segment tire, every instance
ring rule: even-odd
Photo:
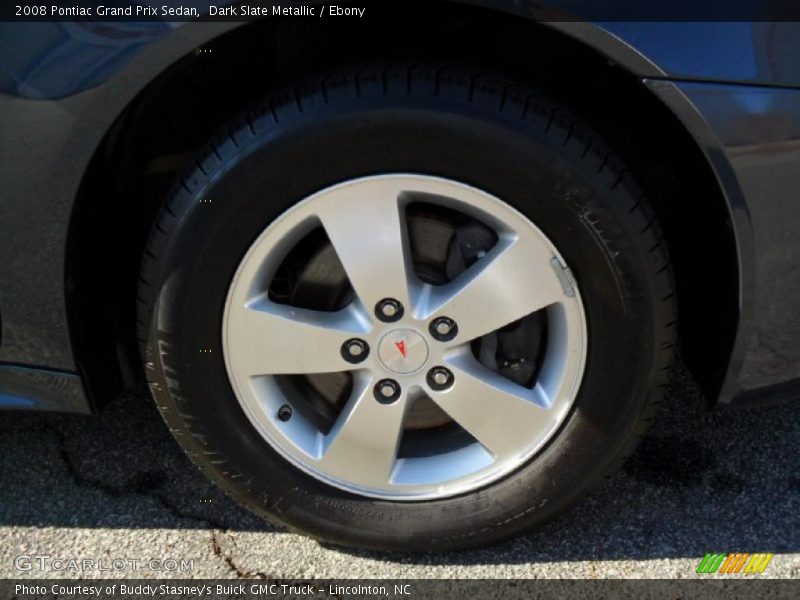
[[[489,544],[520,533],[565,510],[623,464],[651,424],[670,372],[675,334],[675,305],[669,260],[654,213],[634,178],[602,140],[568,111],[532,87],[453,68],[378,66],[332,73],[265,100],[235,122],[203,151],[165,202],[148,240],[141,269],[139,303],[140,338],[148,381],[161,414],[182,447],[201,470],[237,501],[268,520],[335,544],[382,550],[413,551],[453,549]],[[423,174],[483,190],[529,220],[555,246],[565,266],[565,294],[573,276],[585,317],[585,354],[579,386],[555,429],[527,460],[487,482],[438,497],[391,498],[344,488],[301,468],[257,428],[233,388],[222,331],[231,284],[249,250],[269,225],[303,200],[342,182],[388,173]],[[497,289],[497,305],[507,302],[502,289]]]

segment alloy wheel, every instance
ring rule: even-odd
[[[311,195],[280,216],[253,242],[234,276],[225,305],[222,334],[225,363],[236,397],[251,423],[270,446],[292,464],[314,478],[348,492],[388,500],[425,500],[461,494],[491,483],[527,462],[552,438],[571,409],[583,375],[586,351],[586,318],[577,286],[557,249],[535,225],[501,199],[459,182],[425,175],[389,174],[349,180]],[[303,274],[313,270],[306,259],[325,255],[329,258],[299,303],[295,291]],[[316,240],[313,251],[302,252]]]

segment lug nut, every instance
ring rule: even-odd
[[[284,405],[279,408],[277,414],[278,420],[285,422],[291,419],[293,413],[292,408],[288,405]]]
[[[377,400],[382,403],[389,403],[393,402],[399,398],[401,390],[400,385],[395,381],[391,379],[382,379],[374,386],[374,395]]]
[[[359,363],[366,359],[369,353],[369,346],[365,341],[357,338],[352,338],[346,341],[345,341],[341,348],[341,355],[347,362],[354,363]]]
[[[435,326],[436,332],[441,335],[445,335],[449,334],[452,329],[451,325],[446,321],[444,319],[440,319]]]
[[[450,380],[447,374],[441,370],[436,370],[432,376],[434,382],[439,385],[444,385]]]
[[[451,371],[445,367],[437,366],[429,370],[426,378],[429,385],[433,390],[440,391],[447,389],[453,385],[454,377]]]
[[[451,319],[447,317],[438,317],[429,324],[429,331],[434,338],[439,341],[448,341],[453,339],[457,335],[458,329],[457,324]]]
[[[375,309],[375,313],[378,319],[385,322],[394,322],[400,319],[403,315],[404,310],[402,304],[396,300],[390,298],[386,298],[377,303]]]

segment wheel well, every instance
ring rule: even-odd
[[[110,129],[84,177],[71,222],[67,256],[68,312],[77,360],[97,406],[124,382],[130,384],[141,380],[136,338],[135,298],[139,264],[145,240],[161,200],[197,150],[248,102],[304,75],[343,64],[364,62],[363,57],[409,61],[467,62],[536,82],[593,126],[637,175],[659,217],[674,266],[679,309],[679,335],[683,357],[711,401],[716,400],[729,360],[738,321],[738,268],[735,241],[727,205],[704,155],[674,115],[633,76],[587,46],[547,26],[474,7],[449,3],[413,27],[413,48],[409,49],[405,37],[395,37],[396,23],[327,25],[267,20],[250,24],[223,35],[181,59],[144,89]]]

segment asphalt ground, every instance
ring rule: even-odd
[[[99,417],[27,413],[0,413],[0,577],[84,577],[367,578],[424,577],[691,578],[706,552],[771,552],[775,555],[762,577],[799,578],[800,566],[800,401],[745,409],[704,412],[698,390],[683,369],[678,368],[657,424],[626,466],[582,504],[558,520],[505,544],[474,551],[418,555],[389,555],[332,548],[263,523],[223,495],[192,466],[172,438],[145,393],[120,395]],[[91,559],[96,565],[78,574],[52,559]],[[124,570],[108,571],[114,559],[126,560]],[[184,572],[180,570],[180,560],[189,561]]]

